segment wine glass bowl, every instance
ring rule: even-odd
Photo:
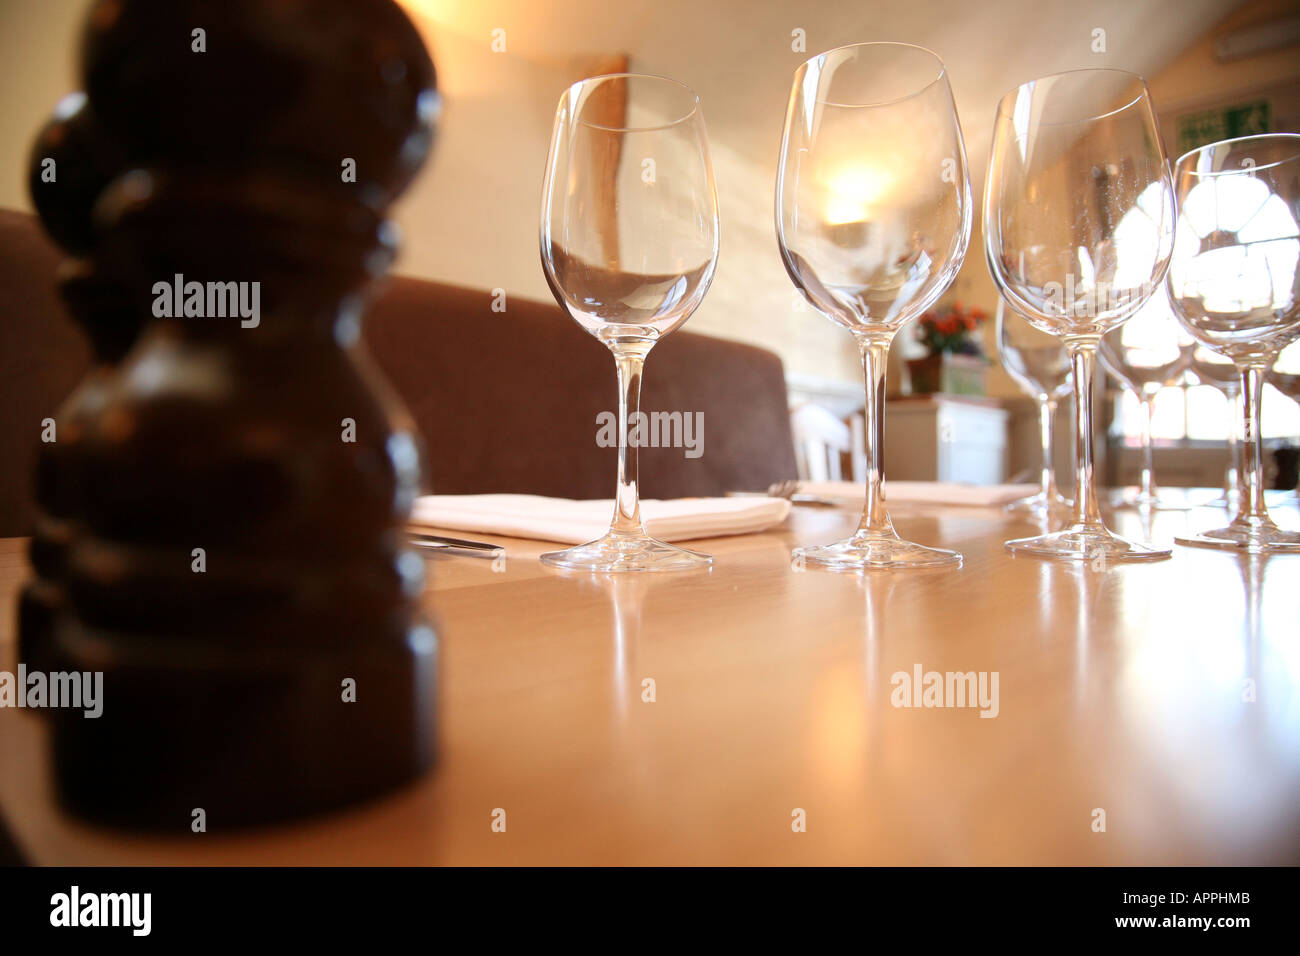
[[[1122,387],[1138,394],[1153,394],[1163,387],[1177,384],[1183,373],[1190,368],[1195,342],[1175,319],[1163,290],[1157,290],[1149,301],[1128,322],[1104,335],[1099,345],[1099,355],[1106,369]]]
[[[1005,506],[1008,512],[1048,519],[1067,515],[1072,504],[1057,491],[1053,461],[1053,427],[1058,404],[1072,392],[1072,379],[1069,355],[1059,339],[1033,326],[999,299],[996,315],[996,340],[999,359],[1005,371],[1022,391],[1034,399],[1038,406],[1042,460],[1039,492]]]
[[[1240,482],[1239,453],[1239,415],[1236,409],[1240,385],[1240,376],[1233,363],[1198,343],[1193,349],[1190,359],[1190,371],[1201,384],[1214,387],[1225,397],[1227,404],[1227,417],[1226,442],[1228,454],[1228,463],[1225,470],[1223,495],[1206,503],[1209,507],[1224,507],[1235,512],[1239,504]]]
[[[780,249],[790,277],[823,315],[855,332],[892,332],[933,305],[959,272],[969,239],[971,211],[965,153],[944,66],[931,51],[901,43],[867,43],[838,48],[810,60],[797,70],[787,117],[777,182],[777,227]]]
[[[930,567],[960,564],[960,554],[905,542],[896,533],[886,508],[882,465],[885,379],[888,346],[899,329],[936,302],[960,270],[969,240],[972,216],[966,159],[959,122],[944,65],[933,53],[920,47],[896,43],[863,43],[838,48],[809,59],[795,72],[782,139],[775,194],[775,220],[779,248],[789,276],[816,309],[854,335],[862,357],[867,387],[865,410],[867,485],[862,521],[854,535],[836,544],[795,550],[795,562],[839,569]]]
[[[1295,402],[1300,403],[1300,349],[1296,349],[1296,362],[1287,362],[1285,357],[1279,357],[1268,374],[1267,381],[1288,398]]]
[[[1092,462],[1092,397],[1096,352],[1101,337],[1134,315],[1164,278],[1173,244],[1174,196],[1149,94],[1141,77],[1117,70],[1082,70],[1031,80],[1005,95],[997,108],[984,203],[985,252],[991,274],[1005,302],[1037,328],[1061,338],[1071,357],[1076,410],[1076,489],[1073,521],[1062,531],[1006,543],[1014,553],[1099,562],[1164,558],[1172,552],[1126,541],[1105,529],[1097,505]]]
[[[1179,159],[1175,175],[1180,196],[1179,226],[1168,286],[1177,314],[1197,341],[1239,365],[1271,363],[1279,351],[1296,338],[1300,317],[1297,260],[1300,256],[1300,184],[1300,134],[1268,134],[1219,142],[1188,153]]]
[[[1173,256],[1166,281],[1176,316],[1200,344],[1235,363],[1238,376],[1242,427],[1241,484],[1237,514],[1227,527],[1177,538],[1178,543],[1263,553],[1300,551],[1300,534],[1279,530],[1269,517],[1264,498],[1260,412],[1264,380],[1281,349],[1300,337],[1300,134],[1266,134],[1217,142],[1189,152],[1179,159],[1174,173],[1180,209]]]
[[[1281,351],[1268,375],[1268,382],[1283,395],[1300,406],[1300,341]],[[1300,482],[1289,497],[1292,504],[1300,504]]]
[[[1185,504],[1171,504],[1161,500],[1154,477],[1153,434],[1154,404],[1157,393],[1164,387],[1176,385],[1191,366],[1195,342],[1173,315],[1165,290],[1161,287],[1127,322],[1102,336],[1098,348],[1098,356],[1105,371],[1138,400],[1142,463],[1140,479],[1136,496],[1119,499],[1121,504],[1142,509],[1169,510],[1188,510]]]
[[[606,536],[580,546],[540,556],[550,566],[593,571],[656,571],[708,567],[712,558],[653,539],[646,534],[640,513],[636,446],[628,444],[628,423],[638,410],[643,363],[655,343],[685,322],[701,302],[714,276],[719,246],[719,223],[715,183],[700,103],[694,92],[678,81],[650,75],[617,74],[580,80],[565,91],[557,108],[543,187],[539,240],[544,275],[563,311],[613,352],[620,381],[618,481],[613,520]]]
[[[985,243],[992,276],[1008,302],[1034,325],[1059,336],[1100,336],[1126,320],[1146,301],[1164,276],[1172,246],[1173,195],[1149,94],[1143,78],[1120,70],[1094,69],[1067,72],[1030,81],[1005,95],[998,105],[985,200]]]

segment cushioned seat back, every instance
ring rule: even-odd
[[[612,354],[553,304],[507,298],[505,312],[493,312],[491,293],[396,277],[371,308],[363,333],[371,353],[410,408],[428,444],[427,456],[432,488],[438,493],[517,492],[581,498],[613,497],[617,450],[598,444],[598,414],[617,415],[617,380]],[[643,447],[640,453],[641,491],[646,498],[719,495],[728,490],[761,488],[796,473],[781,360],[769,351],[679,331],[654,348],[647,361],[641,396],[651,440],[695,439],[697,448]],[[649,418],[652,412],[670,413],[671,417]]]

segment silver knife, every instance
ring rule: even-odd
[[[415,547],[444,553],[476,558],[493,559],[504,552],[504,547],[494,544],[450,537],[424,532],[407,530],[408,541]]]

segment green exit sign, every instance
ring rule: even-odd
[[[1270,101],[1260,100],[1255,102],[1183,115],[1177,119],[1178,155],[1213,142],[1245,136],[1272,132],[1272,119]]]

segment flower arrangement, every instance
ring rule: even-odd
[[[932,356],[947,353],[959,355],[982,355],[982,350],[977,340],[969,337],[988,317],[986,312],[978,307],[965,308],[959,300],[950,306],[928,311],[922,315],[919,321],[918,338]]]

